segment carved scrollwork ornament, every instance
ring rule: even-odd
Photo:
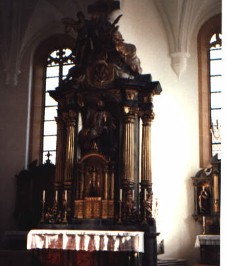
[[[102,88],[106,86],[111,83],[114,79],[115,73],[113,65],[109,64],[105,61],[103,60],[99,60],[90,67],[88,68],[87,73],[87,78],[88,84],[95,88]]]

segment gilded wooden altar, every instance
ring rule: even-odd
[[[140,61],[136,54],[136,46],[125,42],[119,30],[118,24],[121,14],[111,23],[108,19],[109,11],[118,7],[118,2],[112,2],[109,6],[95,5],[89,7],[90,19],[86,18],[82,12],[78,12],[76,20],[66,18],[62,20],[68,30],[76,31],[77,37],[74,54],[77,64],[69,70],[68,75],[57,88],[49,92],[51,97],[57,101],[58,107],[56,120],[57,126],[57,140],[56,161],[54,181],[51,190],[44,189],[42,195],[42,212],[39,227],[44,228],[62,228],[104,230],[140,231],[144,233],[144,248],[145,254],[142,265],[157,265],[155,220],[152,216],[152,193],[151,148],[151,123],[154,118],[153,105],[153,96],[161,94],[161,87],[159,81],[153,81],[150,74],[142,75]],[[50,192],[51,198],[47,197]]]
[[[58,102],[57,133],[56,168],[54,187],[57,196],[55,200],[57,205],[61,205],[64,215],[64,222],[80,223],[90,219],[99,219],[108,223],[122,223],[127,224],[140,223],[152,217],[151,212],[152,197],[151,148],[151,137],[150,133],[151,123],[154,117],[153,106],[153,96],[162,92],[159,82],[152,81],[151,75],[142,75],[140,61],[136,54],[136,48],[133,44],[125,43],[117,25],[121,16],[117,17],[113,23],[108,22],[107,11],[103,13],[98,5],[94,5],[90,10],[91,20],[86,19],[82,12],[78,12],[76,21],[64,18],[63,22],[67,28],[77,31],[77,39],[74,54],[78,61],[76,65],[69,71],[67,76],[60,86],[49,93]]]

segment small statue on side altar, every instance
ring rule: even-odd
[[[211,208],[210,201],[210,194],[209,187],[205,185],[203,185],[199,196],[198,199],[198,204],[200,212],[200,214],[210,214],[210,206]]]

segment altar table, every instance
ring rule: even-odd
[[[138,266],[142,265],[142,255],[144,252],[144,232],[136,231],[126,231],[82,230],[50,230],[42,229],[40,230],[32,230],[28,233],[27,240],[27,249],[33,251],[40,264],[38,265],[47,266],[66,266],[70,265],[79,266],[102,266],[106,265],[111,266],[115,265],[120,266],[129,265],[133,266],[134,265]]]
[[[220,235],[197,235],[196,238],[195,246],[196,248],[200,248],[200,256],[201,262],[202,264],[213,265],[220,265]]]
[[[144,232],[134,231],[110,231],[82,230],[32,230],[28,233],[27,242],[27,249],[54,249],[73,250],[80,251],[80,250],[92,252],[93,251],[123,251],[144,252]]]

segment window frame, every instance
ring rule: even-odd
[[[200,158],[200,167],[203,168],[209,165],[211,157],[212,157],[211,152],[211,148],[210,144],[211,139],[210,126],[211,128],[210,121],[210,95],[209,91],[210,87],[210,83],[209,56],[209,43],[210,39],[214,33],[221,33],[221,14],[218,14],[208,20],[201,28],[198,35],[198,66],[199,88],[199,136]]]
[[[66,48],[73,50],[75,45],[75,39],[69,35],[63,34],[59,34],[50,37],[42,42],[37,48],[34,54],[33,67],[32,87],[31,100],[31,115],[30,128],[29,151],[29,155],[28,162],[32,162],[37,160],[39,164],[42,164],[42,146],[43,126],[42,119],[44,115],[45,97],[45,79],[46,61],[51,51]]]

